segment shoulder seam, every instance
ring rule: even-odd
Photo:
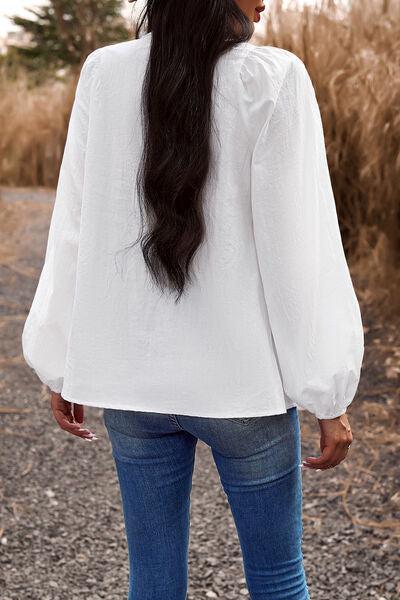
[[[245,61],[249,56],[250,54],[254,54],[254,52],[260,49],[263,51],[267,49],[274,51],[283,52],[287,56],[289,56],[290,60],[284,76],[281,83],[282,84],[274,85],[276,92],[276,99],[280,92],[281,86],[287,75],[288,70],[291,64],[295,62],[297,58],[300,62],[302,60],[293,53],[283,48],[277,46],[257,45],[249,44],[250,48],[244,57],[241,63],[241,67],[239,72],[241,76]]]
[[[240,62],[239,76],[241,76],[243,66],[245,61],[248,57],[254,46],[252,44],[248,43],[245,48],[245,52]]]
[[[94,90],[96,90],[99,84],[99,80],[98,75],[101,59],[103,47],[99,47],[94,50],[87,56],[86,61],[91,66],[88,83],[89,89],[89,94],[92,98]]]
[[[85,62],[89,62],[87,63],[93,62],[94,67],[97,67],[101,58],[102,51],[104,47],[98,47],[89,53],[86,58]]]
[[[292,59],[289,63],[287,67],[284,75],[278,87],[278,90],[275,97],[274,104],[273,108],[269,117],[265,122],[261,128],[254,145],[252,154],[255,155],[257,147],[260,140],[265,134],[269,127],[272,118],[275,113],[275,108],[283,86],[286,80],[291,68],[295,63],[295,60]]]

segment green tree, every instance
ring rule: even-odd
[[[27,46],[14,46],[10,48],[11,55],[15,54],[19,62],[31,72],[50,73],[65,67],[79,68],[88,54],[97,47],[130,39],[130,34],[126,20],[121,14],[122,0],[49,0],[48,4],[43,7],[28,9],[34,18],[26,18],[19,16],[10,17],[11,21],[29,34],[31,41]]]

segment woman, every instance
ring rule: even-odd
[[[187,596],[190,491],[197,439],[209,444],[237,526],[248,588],[252,599],[309,599],[301,551],[301,470],[299,408],[308,410],[319,420],[321,457],[307,457],[302,465],[311,469],[330,469],[344,460],[353,437],[345,411],[357,391],[364,348],[361,315],[344,254],[327,163],[321,118],[313,86],[303,62],[289,50],[255,46],[248,41],[264,7],[258,0],[168,0],[149,0],[140,20],[137,39],[98,48],[87,57],[81,69],[62,162],[43,269],[22,336],[24,358],[51,391],[51,407],[60,428],[83,439],[97,439],[83,424],[84,405],[104,407],[104,420],[112,446],[122,497],[130,561],[130,600],[181,600]],[[138,34],[146,20],[147,34]]]

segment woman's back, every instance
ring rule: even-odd
[[[172,295],[162,294],[150,279],[139,245],[123,251],[138,235],[141,218],[134,184],[142,151],[141,91],[151,43],[151,32],[141,38],[100,48],[89,54],[82,69],[61,168],[44,267],[23,335],[24,357],[43,381],[66,400],[82,404],[114,408],[215,417],[255,416],[282,413],[297,404],[326,419],[341,414],[356,392],[363,350],[362,327],[359,309],[342,248],[328,172],[320,118],[310,80],[301,60],[286,50],[240,43],[219,58],[214,72],[212,150],[211,168],[204,192],[205,240],[194,257],[192,283],[177,305]]]

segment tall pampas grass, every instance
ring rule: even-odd
[[[39,86],[32,87],[29,77],[22,70],[18,77],[9,80],[3,76],[0,81],[0,183],[4,185],[33,186],[56,186],[58,173],[66,137],[69,115],[71,110],[76,83],[76,78],[70,78],[66,81],[49,81]]]

